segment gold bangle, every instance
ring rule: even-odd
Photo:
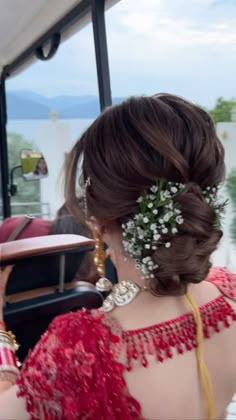
[[[8,331],[0,330],[0,338],[1,336],[1,335],[8,338],[11,343],[14,350],[16,352],[19,348],[20,347],[16,340],[16,338],[14,334],[13,335],[12,331]]]

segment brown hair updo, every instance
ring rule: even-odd
[[[162,247],[151,254],[153,259],[159,266],[155,274],[155,279],[150,281],[150,287],[153,293],[175,295],[184,293],[189,282],[198,283],[207,276],[210,266],[210,256],[217,246],[222,234],[215,225],[215,215],[213,210],[202,197],[202,189],[215,186],[222,182],[225,174],[224,149],[216,135],[214,125],[208,114],[200,108],[179,97],[168,94],[161,94],[149,97],[132,97],[120,104],[109,108],[94,121],[74,147],[69,157],[66,178],[66,198],[72,205],[76,203],[76,187],[78,162],[83,158],[82,170],[84,179],[91,178],[91,184],[86,195],[89,214],[106,224],[115,222],[121,225],[134,215],[137,209],[137,198],[161,178],[174,182],[186,183],[187,189],[176,198],[185,222],[179,227],[178,234],[170,236],[167,240],[171,240],[171,248]]]

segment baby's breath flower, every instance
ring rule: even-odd
[[[176,217],[176,223],[181,224],[183,224],[184,220],[182,216],[181,217],[180,215]]]
[[[149,253],[157,251],[162,246],[169,248],[172,242],[165,242],[162,236],[170,232],[177,235],[179,227],[184,221],[181,209],[176,202],[175,198],[177,194],[183,191],[187,187],[183,184],[169,181],[160,180],[157,185],[151,186],[149,191],[145,191],[137,200],[137,213],[125,223],[121,224],[123,238],[122,239],[123,246],[126,253],[135,260],[135,267],[141,271],[144,279],[153,278],[153,271],[159,267],[154,262],[151,255],[144,257],[145,253]],[[218,188],[209,186],[201,192],[208,205],[213,208],[216,219],[216,224],[218,225],[225,206],[225,202],[219,200],[217,196]]]
[[[163,220],[164,218],[164,222],[168,222],[172,216],[172,214],[173,213],[169,212],[165,214]]]
[[[155,185],[150,188],[151,192],[156,193],[158,191],[158,187],[159,186]]]

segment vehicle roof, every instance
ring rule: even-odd
[[[59,24],[61,36],[62,40],[69,37],[91,21],[91,7],[92,1],[86,0],[7,0],[0,0],[0,75],[3,69],[13,64],[25,52],[36,43],[54,27]],[[9,75],[26,67],[36,58],[34,52],[18,65],[12,67]],[[108,0],[106,3],[106,8],[110,7],[118,0]],[[68,14],[68,23],[66,27],[65,18]],[[62,27],[62,21],[64,17],[64,27]]]

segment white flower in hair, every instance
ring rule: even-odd
[[[225,211],[225,207],[227,206],[228,202],[229,201],[222,198],[223,197],[218,197],[218,190],[219,190],[221,186],[219,185],[217,186],[207,186],[203,192],[203,196],[207,204],[211,207],[214,212],[215,218],[215,227],[217,230],[221,230],[221,220],[223,216]]]
[[[162,245],[168,249],[172,246],[170,241],[165,242],[164,234],[176,235],[180,229],[180,225],[184,223],[182,212],[178,205],[177,196],[187,188],[184,184],[162,180],[156,185],[151,186],[150,190],[143,193],[137,200],[137,213],[126,222],[121,224],[123,238],[122,242],[126,253],[135,260],[136,268],[142,271],[144,279],[155,278],[155,272],[158,268],[158,264],[154,264],[152,258],[152,254],[157,251]],[[218,188],[209,186],[201,192],[206,202],[214,211],[216,222],[216,228],[220,227],[220,219],[225,207],[226,202],[220,201],[217,196]]]
[[[172,214],[173,213],[169,212],[165,214],[163,220],[165,221],[163,222],[167,222],[171,219],[172,215]]]
[[[164,235],[176,235],[184,221],[181,209],[176,198],[187,188],[184,184],[162,180],[156,185],[151,186],[150,190],[143,193],[137,200],[137,213],[126,222],[121,224],[123,238],[122,242],[126,253],[136,261],[136,268],[141,269],[144,279],[155,278],[155,271],[159,266],[152,261],[152,254],[159,251],[157,250],[164,245],[167,249],[171,247],[171,243],[168,239],[167,243]],[[214,211],[216,219],[216,226],[220,225],[220,218],[225,206],[225,202],[220,202],[217,197],[218,188],[214,187],[208,187],[201,192],[206,202]]]
[[[158,191],[158,187],[159,186],[155,185],[151,187],[150,190],[151,192],[156,193]]]
[[[184,220],[182,216],[180,215],[179,214],[176,218],[176,223],[181,224],[185,223],[184,222]]]
[[[149,200],[155,200],[156,198],[157,197],[153,194],[150,194],[149,198],[151,199]]]
[[[131,220],[127,222],[127,226],[128,228],[132,228],[135,227],[135,224],[133,220]]]

